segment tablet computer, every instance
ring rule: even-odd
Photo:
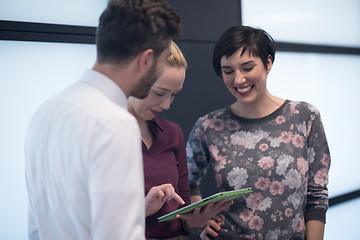
[[[244,188],[242,189],[216,193],[199,201],[179,209],[167,214],[160,217],[158,219],[159,222],[167,221],[169,220],[176,219],[176,215],[188,213],[192,211],[197,207],[203,207],[207,205],[209,203],[213,202],[215,203],[223,199],[226,201],[229,201],[237,198],[240,197],[245,194],[248,193],[252,192],[252,188]]]

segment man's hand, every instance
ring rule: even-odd
[[[161,185],[152,187],[149,191],[145,198],[146,217],[152,215],[158,211],[159,211],[166,201],[168,201],[172,199],[176,200],[179,204],[183,205],[185,203],[181,197],[176,193],[174,187],[170,184],[163,184]]]

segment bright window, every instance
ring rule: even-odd
[[[98,19],[101,13],[106,6],[108,0],[63,0],[59,1],[53,0],[2,0],[0,4],[0,20],[22,21],[29,22],[51,23],[72,25],[93,26],[98,26]]]
[[[360,189],[360,176],[358,172],[360,168],[360,161],[358,161],[358,137],[360,134],[360,125],[357,123],[360,118],[360,109],[357,105],[360,101],[360,82],[357,76],[360,76],[360,56],[300,53],[278,52],[272,69],[268,77],[268,86],[269,90],[273,95],[292,100],[299,100],[309,102],[318,108],[321,114],[326,133],[332,159],[329,176],[329,193],[331,197]]]
[[[24,141],[28,123],[35,110],[47,99],[67,86],[77,81],[83,72],[94,64],[96,54],[95,45],[42,43],[9,41],[0,41],[0,77],[1,81],[0,96],[1,121],[0,128],[0,186],[1,198],[0,211],[1,215],[0,222],[0,239],[8,239],[17,240],[26,239],[27,233],[27,193],[25,179]]]
[[[314,1],[312,0],[292,1],[284,0],[241,0],[242,12],[242,24],[265,29],[276,41],[317,44],[360,47],[360,1],[356,0],[337,1],[319,0]]]

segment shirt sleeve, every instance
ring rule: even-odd
[[[178,143],[178,147],[176,157],[179,164],[178,170],[179,172],[179,193],[185,202],[185,205],[189,205],[190,203],[189,185],[188,178],[188,171],[186,154],[185,145],[183,134],[179,126],[177,131]],[[179,206],[182,207],[184,206]]]
[[[201,195],[200,188],[200,183],[201,179],[206,173],[207,167],[210,161],[209,156],[208,148],[206,142],[204,129],[202,127],[202,121],[203,120],[199,119],[194,126],[189,136],[186,147],[187,157],[187,161],[189,172],[189,178],[190,194],[191,196],[196,195]]]
[[[319,220],[325,222],[325,215],[328,208],[328,191],[327,187],[328,181],[328,175],[330,164],[330,154],[326,137],[320,114],[317,110],[310,114],[310,118],[307,126],[308,144],[309,180],[308,178],[307,197],[307,203],[305,217],[305,221],[312,220]]]
[[[94,135],[93,150],[90,157],[91,161],[88,173],[89,185],[89,192],[91,204],[92,234],[94,240],[101,239],[105,239],[109,240],[116,239],[145,239],[145,218],[144,185],[140,133],[135,119],[126,118],[125,120],[117,121],[113,123],[108,123]]]
[[[178,166],[179,181],[178,184],[179,190],[179,194],[185,202],[185,205],[180,205],[179,208],[181,208],[185,206],[190,204],[190,194],[188,178],[188,171],[186,153],[185,144],[183,134],[179,126],[177,129],[178,145],[176,157],[177,158]],[[182,231],[182,235],[186,235],[189,233],[182,228],[181,229]],[[183,226],[184,222],[182,219],[177,220],[179,221],[180,226]]]

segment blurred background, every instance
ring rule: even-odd
[[[162,113],[162,116],[179,124],[186,139],[197,118],[211,111],[231,104],[234,100],[212,69],[211,60],[213,47],[221,33],[231,26],[242,24],[262,28],[274,38],[278,45],[278,50],[272,70],[268,78],[268,88],[272,94],[286,99],[308,101],[320,110],[328,140],[332,159],[329,180],[330,207],[328,211],[325,232],[325,240],[354,239],[360,235],[360,221],[356,218],[360,211],[360,159],[356,149],[360,146],[360,125],[358,121],[360,117],[360,0],[319,0],[315,1],[261,0],[168,0],[182,20],[183,34],[177,42],[184,53],[189,65],[183,91],[178,95],[169,111]],[[96,59],[95,32],[99,16],[107,4],[107,0],[65,0],[61,1],[49,0],[0,0],[0,204],[0,240],[20,240],[27,239],[27,195],[24,171],[24,141],[29,119],[40,104],[50,97],[70,84],[75,83],[85,70],[92,67]],[[202,193],[204,197],[212,193],[214,180],[207,176],[202,184]]]

